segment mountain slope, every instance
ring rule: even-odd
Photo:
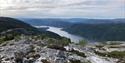
[[[10,35],[10,33],[15,35],[16,33],[16,35],[19,34],[32,35],[39,35],[48,37],[57,38],[61,38],[59,35],[45,30],[41,30],[34,27],[24,22],[23,22],[20,20],[14,18],[6,17],[0,17],[0,33],[1,35],[5,35],[9,33]]]
[[[5,17],[0,17],[0,32],[1,32],[9,30],[16,30],[14,31],[21,30],[19,31],[24,30],[32,34],[36,32],[38,32],[36,28],[32,27],[32,26],[21,21],[13,18]]]

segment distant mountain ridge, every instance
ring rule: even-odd
[[[35,18],[23,18],[20,20],[24,20],[22,21],[29,23],[33,25],[38,25],[42,23],[46,25],[47,25],[46,22],[50,23],[49,24],[53,23],[57,23],[61,21],[61,23],[66,23],[64,22],[69,23],[67,22],[72,23],[78,23],[91,24],[96,24],[109,23],[125,23],[125,18],[120,18],[122,19],[118,18],[120,19],[91,19],[77,18],[73,18],[69,19],[71,18],[68,19],[56,18],[37,18],[39,19]],[[51,21],[52,21],[52,22],[51,23]]]

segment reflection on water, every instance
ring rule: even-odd
[[[55,27],[49,26],[36,26],[34,27],[41,28],[48,27],[50,28],[46,30],[57,34],[63,37],[70,38],[71,41],[74,42],[80,42],[78,41],[83,39],[83,38],[79,36],[71,34],[63,30],[62,29],[62,28]]]

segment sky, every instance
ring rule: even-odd
[[[74,18],[72,17],[79,18],[107,18],[105,19],[110,18],[125,18],[125,0],[0,0],[0,16],[18,17],[25,17],[42,18],[49,18],[53,17],[60,18],[60,17],[67,18]]]

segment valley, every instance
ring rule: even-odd
[[[71,34],[77,35],[87,39],[91,41],[125,41],[124,36],[125,38],[125,21],[124,23],[125,19],[84,19],[76,18],[72,19],[74,18],[70,19],[57,19],[59,18],[55,19],[57,18],[49,19],[50,18],[42,19],[24,18],[25,19],[21,19],[21,20],[34,26],[49,26],[63,28],[63,30]]]

